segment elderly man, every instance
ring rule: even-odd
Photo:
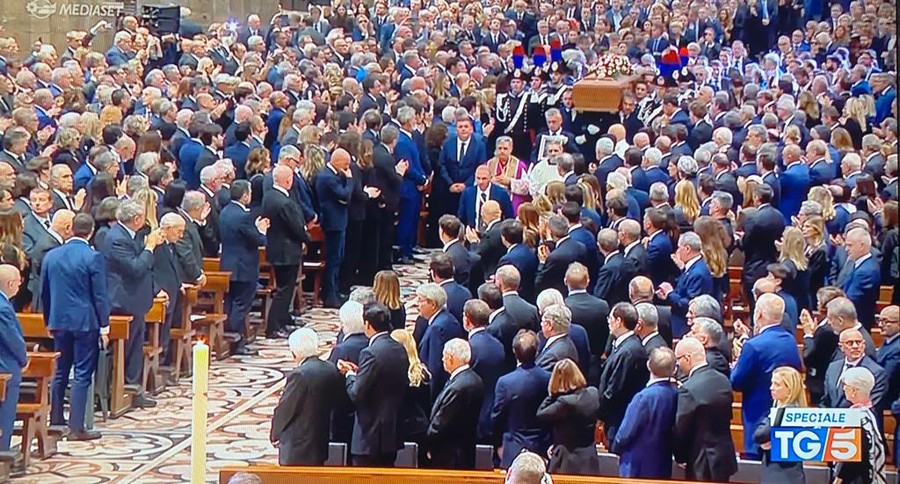
[[[730,352],[726,352],[722,347],[730,347],[728,338],[721,324],[714,319],[706,317],[695,317],[691,326],[691,331],[689,335],[702,343],[706,352],[706,361],[710,366],[729,378],[731,373],[730,356]]]
[[[0,405],[0,450],[7,452],[10,448],[10,440],[13,433],[23,368],[27,366],[28,360],[25,343],[21,327],[13,307],[10,301],[18,293],[22,279],[19,271],[15,266],[4,264],[0,266],[0,323],[2,327],[0,334],[0,342],[4,349],[0,358],[0,369],[10,377],[4,385],[6,392],[4,400]],[[82,409],[84,409],[84,401],[82,401]],[[70,352],[65,356],[71,356]]]
[[[754,336],[744,343],[734,366],[730,379],[734,390],[743,392],[742,420],[745,428],[755,428],[766,416],[772,404],[772,397],[770,392],[771,378],[774,369],[781,366],[791,366],[799,371],[802,367],[794,335],[788,332],[781,324],[784,312],[784,301],[777,294],[763,294],[758,298],[754,313]],[[758,444],[753,438],[752,433],[746,433],[744,439],[746,452],[754,457],[758,455]],[[749,330],[741,324],[737,332],[749,337]]]
[[[153,276],[154,284],[159,290],[157,295],[167,298],[168,302],[166,309],[165,319],[159,333],[159,343],[162,350],[162,361],[164,365],[171,365],[170,338],[170,330],[175,322],[177,327],[183,324],[180,320],[180,297],[184,287],[183,283],[184,279],[183,270],[177,260],[176,247],[177,242],[184,236],[186,221],[177,213],[171,212],[162,216],[159,225],[163,240],[154,250]],[[177,381],[171,380],[169,384],[177,385]]]
[[[416,296],[418,303],[420,316],[426,319],[428,324],[421,340],[417,342],[419,346],[419,358],[428,368],[432,376],[432,398],[436,397],[449,376],[442,369],[441,357],[444,344],[451,339],[464,337],[465,333],[461,324],[449,311],[446,306],[447,300],[446,293],[442,287],[434,283],[426,283],[416,288]]]
[[[318,358],[318,336],[311,328],[301,328],[292,333],[288,339],[289,346],[297,368],[287,376],[287,382],[273,414],[270,435],[270,440],[277,446],[279,453],[279,465],[285,466],[298,465],[323,465],[328,456],[329,431],[332,411],[334,407],[334,396],[344,393],[342,378],[334,364]]]
[[[481,378],[469,365],[472,356],[469,343],[459,338],[453,338],[445,344],[442,351],[443,370],[451,376],[435,399],[427,432],[429,454],[433,466],[442,469],[474,469],[479,413],[486,389]]]
[[[839,348],[844,357],[834,360],[829,366],[825,375],[825,393],[821,405],[826,408],[848,408],[852,405],[846,398],[841,381],[842,375],[850,368],[860,367],[869,370],[875,378],[875,384],[871,396],[873,407],[878,410],[878,415],[889,402],[884,399],[888,387],[888,376],[883,368],[872,358],[865,354],[865,341],[860,330],[850,329],[839,334]]]
[[[667,343],[660,335],[658,329],[658,315],[656,307],[650,303],[642,303],[635,306],[638,316],[638,323],[634,330],[648,356],[656,348],[664,348],[668,347]]]
[[[571,338],[568,334],[572,323],[570,310],[564,306],[552,305],[542,311],[541,330],[547,341],[537,358],[535,364],[547,371],[551,371],[557,362],[567,358],[578,364],[579,360],[578,352]]]
[[[569,223],[564,216],[557,214],[552,214],[547,222],[544,240],[551,240],[556,243],[552,251],[546,245],[541,245],[538,249],[539,264],[534,286],[538,292],[550,288],[556,289],[564,295],[568,293],[565,283],[565,274],[568,268],[572,263],[579,262],[586,266],[593,265],[589,261],[588,251],[584,244],[569,236]]]
[[[690,300],[702,294],[713,294],[713,280],[709,268],[701,254],[702,243],[699,236],[693,232],[686,232],[680,236],[677,249],[673,259],[684,271],[674,288],[667,281],[661,284],[656,293],[661,299],[670,301],[672,308],[672,322],[673,336],[680,338],[688,331],[686,317]]]
[[[653,304],[657,311],[657,329],[660,335],[666,343],[666,346],[671,346],[672,341],[671,318],[671,307],[664,305],[655,305],[654,302],[654,295],[653,284],[651,280],[644,276],[637,276],[630,281],[628,285],[628,291],[629,301],[634,305],[645,303]]]
[[[872,242],[871,235],[861,228],[853,228],[847,234],[844,245],[848,256],[846,264],[853,264],[851,275],[843,282],[842,288],[848,297],[854,304],[858,311],[858,320],[869,330],[875,322],[874,312],[875,304],[879,297],[881,273],[879,263],[871,254]]]
[[[884,341],[876,354],[876,362],[885,369],[886,373],[889,377],[888,386],[885,403],[895,402],[900,395],[900,306],[892,305],[883,309],[878,317]]]

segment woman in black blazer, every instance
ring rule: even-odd
[[[819,289],[825,286],[825,280],[829,272],[830,264],[827,253],[827,247],[825,243],[825,223],[823,217],[819,216],[810,216],[803,223],[801,227],[802,234],[806,244],[805,251],[808,263],[807,267],[808,283],[807,293],[811,299],[816,297],[816,294]],[[812,300],[809,307],[815,307]]]
[[[400,329],[405,329],[406,325],[406,314],[405,307],[401,299],[399,277],[397,273],[391,270],[382,270],[375,275],[373,289],[374,294],[377,302],[383,304],[390,310],[391,316],[391,328],[395,330]]]
[[[401,344],[406,351],[409,361],[408,375],[410,384],[404,397],[403,410],[400,425],[403,438],[405,442],[417,442],[419,451],[418,456],[420,467],[428,467],[424,463],[428,462],[425,444],[432,406],[431,395],[431,376],[425,364],[419,359],[416,344],[411,332],[404,329],[395,329],[390,333],[391,338]]]
[[[576,364],[570,359],[565,359],[555,363],[549,384],[549,396],[541,403],[536,416],[542,421],[552,426],[553,443],[549,451],[550,460],[547,471],[551,473],[589,475],[599,475],[599,460],[594,442],[594,431],[599,409],[599,393],[595,387],[587,386],[583,375]]]
[[[779,246],[780,252],[779,261],[788,268],[793,277],[782,282],[783,289],[795,299],[799,310],[815,308],[814,293],[810,294],[809,262],[806,253],[806,244],[801,229],[789,225],[784,231]]]

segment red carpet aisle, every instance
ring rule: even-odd
[[[189,380],[183,378],[180,386],[168,389],[158,397],[159,405],[154,409],[135,410],[118,419],[106,422],[96,421],[95,428],[103,433],[103,439],[91,442],[59,442],[59,454],[45,460],[33,459],[27,475],[11,482],[40,484],[149,483],[164,483],[185,482],[189,480],[191,406]],[[286,340],[257,340],[258,357],[233,357],[223,362],[214,362],[210,375],[209,408],[208,482],[217,482],[217,470],[224,466],[244,465],[249,462],[277,463],[277,451],[269,442],[270,419],[283,385],[284,373],[293,367]],[[304,316],[308,327],[316,329],[322,342],[321,352],[327,353],[333,345],[339,323],[336,310],[314,308]],[[420,263],[414,266],[396,266],[401,275],[402,292],[407,305],[408,321],[414,321],[414,289],[428,278],[426,264]]]

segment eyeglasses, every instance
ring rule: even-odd
[[[850,341],[846,341],[842,342],[843,345],[852,347],[857,346],[861,346],[865,344],[866,343],[862,340],[848,340]]]

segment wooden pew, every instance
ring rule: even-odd
[[[221,271],[220,258],[205,257],[203,260],[203,269],[210,280],[213,274],[220,273],[231,274],[226,271]],[[263,324],[266,319],[271,296],[271,289],[265,286],[257,291],[256,296],[262,298],[263,302],[261,313]],[[244,338],[246,342],[250,342],[255,341],[259,330],[259,325],[251,324],[251,320],[248,315],[244,325]],[[270,269],[264,259],[264,257],[260,257],[260,278],[267,282],[274,281],[274,277],[269,274]],[[223,305],[221,310],[214,311],[225,315],[224,306]],[[261,248],[261,252],[264,256],[264,248]],[[207,285],[204,289],[209,288],[209,280]],[[224,302],[224,298],[219,300]]]
[[[145,317],[147,325],[146,341],[143,348],[144,364],[142,379],[142,387],[153,396],[159,393],[165,388],[165,379],[161,377],[160,367],[162,351],[160,340],[161,327],[165,322],[168,301],[163,298],[155,298],[150,310]]]
[[[202,304],[213,312],[205,313],[204,317],[193,321],[193,328],[208,334],[210,347],[214,351],[217,358],[221,360],[227,357],[229,353],[229,348],[225,340],[225,323],[227,316],[224,307],[224,302],[230,283],[230,272],[205,272],[207,280],[205,285],[199,289],[197,306]]]
[[[262,479],[263,484],[344,484],[352,482],[364,482],[368,484],[491,484],[502,484],[506,476],[498,471],[460,471],[424,469],[372,468],[348,467],[283,467],[268,465],[245,467],[224,467],[219,472],[219,484],[226,484],[233,475],[239,472],[246,472],[254,474]],[[634,479],[625,479],[616,477],[552,475],[552,479],[555,484],[620,484],[624,482],[635,484],[665,484],[673,481]]]
[[[11,375],[7,373],[0,373],[0,403],[6,399],[6,387],[7,382],[11,379]]]
[[[128,316],[110,316],[110,322],[109,343],[113,351],[113,373],[111,385],[111,397],[110,408],[112,417],[117,418],[130,410],[131,396],[125,392],[125,343],[129,334],[129,327],[132,317]],[[17,313],[25,339],[36,339],[45,340],[51,338],[41,314],[27,313]]]
[[[184,369],[186,375],[190,375],[192,368],[192,354],[191,350],[192,342],[195,337],[196,333],[193,328],[191,317],[193,306],[197,302],[198,290],[196,286],[187,286],[180,299],[180,314],[181,328],[172,327],[170,333],[171,336],[170,343],[174,358],[173,376],[176,380],[180,378],[182,369]]]
[[[37,439],[39,458],[47,458],[56,453],[56,440],[51,438],[49,431],[50,407],[50,384],[54,375],[59,353],[43,352],[28,352],[28,365],[23,369],[22,376],[23,380],[34,380],[36,386],[33,401],[23,402],[21,397],[16,409],[16,419],[22,421],[22,437],[21,450],[24,467],[27,469],[30,463],[32,442]]]
[[[298,300],[301,304],[305,304],[305,299],[303,296],[302,283],[307,274],[311,274],[313,278],[313,294],[311,305],[315,305],[322,300],[320,295],[322,278],[325,268],[325,261],[327,248],[324,243],[324,231],[317,225],[309,229],[309,233],[311,241],[304,257],[298,282],[297,294]],[[304,310],[304,306],[300,306],[301,311]]]

